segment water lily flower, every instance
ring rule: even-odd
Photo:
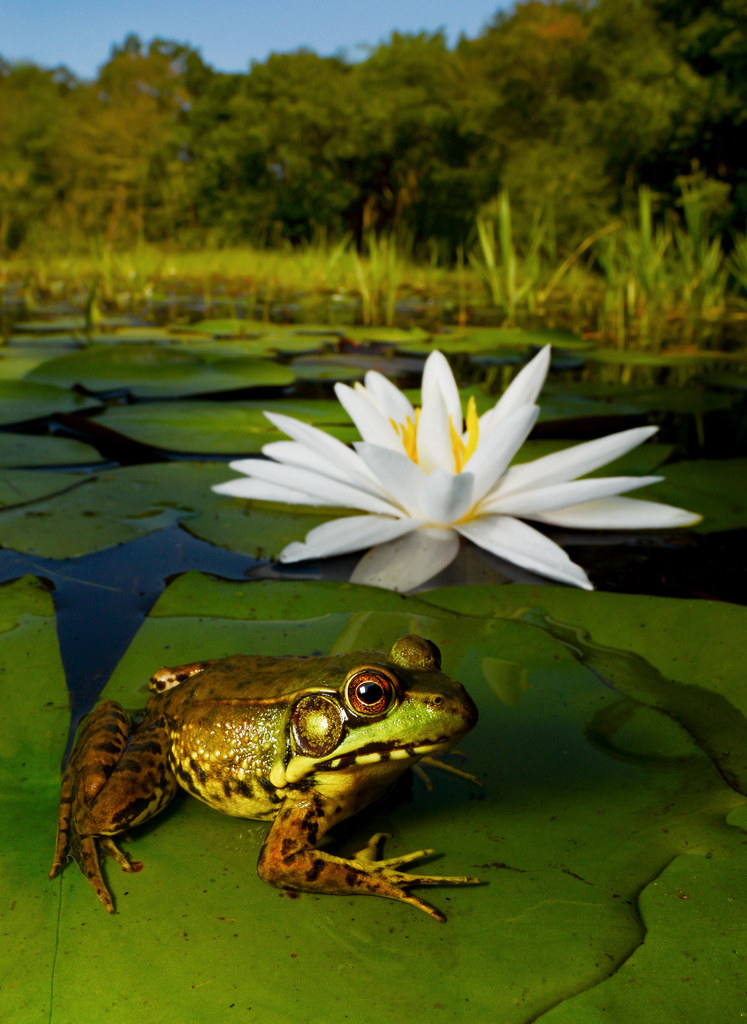
[[[406,396],[382,374],[369,370],[362,385],[336,384],[335,393],[363,439],[351,448],[323,431],[287,415],[265,412],[267,418],[292,440],[269,443],[262,448],[267,459],[250,458],[231,462],[230,467],[246,476],[213,487],[219,494],[292,504],[354,508],[364,514],[333,519],[311,530],[303,542],[293,541],[279,553],[283,563],[328,557],[368,549],[350,579],[404,592],[422,584],[450,564],[457,554],[461,537],[518,566],[565,583],[593,589],[587,575],[556,542],[522,520],[581,529],[633,529],[668,528],[693,524],[702,517],[680,508],[619,496],[663,479],[658,476],[625,476],[578,479],[634,448],[656,432],[656,426],[629,429],[515,465],[510,464],[535,425],[539,410],[536,401],[550,365],[550,349],[547,345],[519,373],[494,406],[478,418],[474,398],[470,398],[464,419],[458,388],[445,356],[434,350],[424,364],[420,408],[414,408]]]

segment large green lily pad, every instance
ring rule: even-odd
[[[0,380],[0,426],[8,426],[46,417],[59,412],[79,412],[100,408],[100,403],[97,399],[83,396],[56,386],[41,384],[26,380]]]
[[[542,611],[589,631],[596,642],[620,644],[686,685],[696,677],[705,690],[716,670],[724,693],[737,694],[746,650],[730,651],[735,637],[747,638],[747,610],[725,605],[525,587],[450,589],[412,598],[353,585],[264,583],[228,584],[190,573],[169,587],[138,634],[104,693],[136,708],[146,699],[145,678],[159,665],[234,653],[318,653],[388,645],[402,632],[419,631],[440,644],[446,670],[469,687],[482,719],[460,746],[484,786],[436,774],[432,793],[415,779],[412,789],[351,819],[339,849],[349,856],[374,830],[391,832],[390,854],[433,846],[445,856],[431,871],[480,874],[483,887],[429,890],[428,897],[448,914],[444,927],[404,905],[367,897],[302,896],[292,901],[255,878],[255,864],[267,825],[223,816],[186,797],[133,836],[129,848],[146,866],[134,877],[106,866],[119,914],[109,918],[74,865],[50,884],[44,877],[54,832],[54,809],[43,801],[45,832],[36,861],[18,856],[13,881],[13,928],[34,939],[14,954],[16,987],[1,994],[3,1019],[29,1019],[49,1002],[51,1019],[200,1021],[233,1011],[273,1024],[300,1017],[313,1005],[315,1019],[376,1021],[390,1013],[395,992],[398,1021],[421,1022],[424,1008],[447,1019],[499,1020],[511,1024],[540,1019],[613,1022],[652,1021],[727,1019],[746,988],[744,966],[732,951],[743,944],[745,798],[728,787],[710,759],[670,716],[606,686],[538,623]],[[27,786],[28,800],[50,791],[55,767],[46,753]],[[13,711],[29,727],[29,745],[39,743],[39,706]],[[28,824],[14,819],[13,842],[29,847]],[[39,677],[50,687],[61,673],[53,664]]]
[[[58,899],[46,879],[54,840],[56,809],[59,796],[59,764],[69,725],[65,679],[59,653],[51,595],[38,580],[29,577],[0,586],[0,676],[3,680],[3,696],[0,714],[0,828],[3,838],[3,868],[0,877],[0,928],[5,939],[6,954],[0,976],[0,1020],[9,1021],[51,1020],[50,994],[58,945]]]
[[[664,471],[665,481],[643,491],[641,496],[691,509],[703,515],[703,521],[694,528],[703,533],[747,527],[747,458],[728,459],[685,461],[666,467]]]
[[[223,498],[210,491],[211,485],[236,477],[236,473],[221,463],[179,463],[155,464],[104,470],[83,477],[57,473],[16,470],[5,471],[0,489],[0,513],[0,536],[3,546],[28,554],[52,558],[69,558],[98,551],[180,523],[199,536],[232,549],[265,557],[274,555],[285,545],[335,514],[344,514],[344,510],[292,509],[288,507]]]
[[[50,360],[31,371],[28,378],[39,383],[70,387],[77,384],[93,391],[127,390],[139,397],[173,396],[224,391],[254,387],[283,386],[292,383],[294,376],[289,369],[266,360],[247,357],[215,359],[201,351],[177,346],[137,344],[104,345],[92,345],[85,350],[71,353]]]
[[[173,451],[241,456],[258,453],[264,444],[288,438],[266,419],[263,408],[278,412],[295,408],[289,401],[274,401],[233,403],[204,401],[156,402],[111,407],[96,421],[138,441]],[[353,425],[325,426],[325,431],[346,442],[360,438]],[[304,421],[314,423],[320,413],[310,402],[300,411]],[[337,417],[344,420],[345,414],[340,410]]]
[[[0,431],[0,467],[19,467],[77,465],[95,463],[101,460],[98,451],[85,443],[68,438],[32,435]]]
[[[0,479],[0,515],[9,514],[12,509],[31,524],[36,517],[54,516],[55,503],[63,500],[63,496],[75,490],[86,482],[87,477],[76,474],[64,474],[53,470],[47,471],[38,471],[3,469]],[[12,531],[5,537],[0,527],[0,536],[3,546],[10,547],[14,546],[11,540]]]

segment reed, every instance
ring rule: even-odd
[[[146,311],[156,302],[171,316],[179,316],[169,298],[200,295],[203,310],[232,305],[268,319],[277,304],[304,300],[306,308],[328,315],[336,302],[365,324],[395,324],[401,299],[415,295],[442,316],[467,325],[479,306],[484,317],[485,295],[495,312],[495,322],[516,325],[544,319],[607,338],[620,347],[657,350],[673,334],[673,324],[681,324],[684,338],[696,320],[741,315],[747,305],[747,237],[739,235],[726,242],[713,227],[720,194],[707,182],[690,178],[681,181],[680,211],[663,216],[657,212],[657,196],[645,186],[638,191],[636,207],[583,239],[572,252],[557,252],[549,212],[539,208],[525,244],[516,244],[510,198],[505,190],[477,219],[473,236],[450,261],[438,246],[391,233],[368,231],[359,250],[350,235],[334,240],[321,231],[303,245],[248,246],[189,250],[168,249],[140,241],[125,250],[100,240],[68,254],[38,249],[0,261],[0,280],[32,310],[38,298],[64,299],[81,309],[92,328],[103,311]]]

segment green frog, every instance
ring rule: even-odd
[[[258,874],[263,880],[282,889],[351,895],[368,894],[404,901],[443,922],[443,914],[408,891],[414,886],[478,884],[479,879],[411,874],[402,869],[434,852],[428,849],[393,858],[379,858],[385,834],[376,835],[349,860],[318,848],[328,830],[381,796],[406,769],[453,746],[477,721],[477,709],[465,689],[442,672],[440,652],[432,642],[412,634],[397,639],[390,651],[369,650],[324,657],[298,656],[269,657],[240,655],[158,670],[148,684],[153,693],[136,725],[116,701],[103,701],[84,721],[62,782],[52,879],[72,856],[110,914],[115,907],[102,875],[99,854],[110,854],[125,871],[139,871],[143,866],[120,850],[114,838],[162,811],[180,786],[215,809],[234,816],[273,821],[259,855]]]

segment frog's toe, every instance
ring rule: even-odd
[[[96,893],[109,914],[113,914],[115,910],[113,901],[102,875],[97,846],[96,839],[90,836],[79,838],[72,852],[76,862]]]
[[[384,870],[399,869],[409,864],[415,863],[433,855],[436,852],[432,849],[425,849],[394,857],[383,859],[381,855],[384,841],[392,836],[387,833],[377,833],[371,837],[366,846],[355,854],[353,858],[356,862],[365,865],[367,869],[380,872]]]
[[[142,870],[143,866],[143,862],[132,860],[130,856],[119,848],[114,840],[108,837],[101,837],[99,840],[101,849],[119,864],[123,871],[131,873],[136,873]]]

